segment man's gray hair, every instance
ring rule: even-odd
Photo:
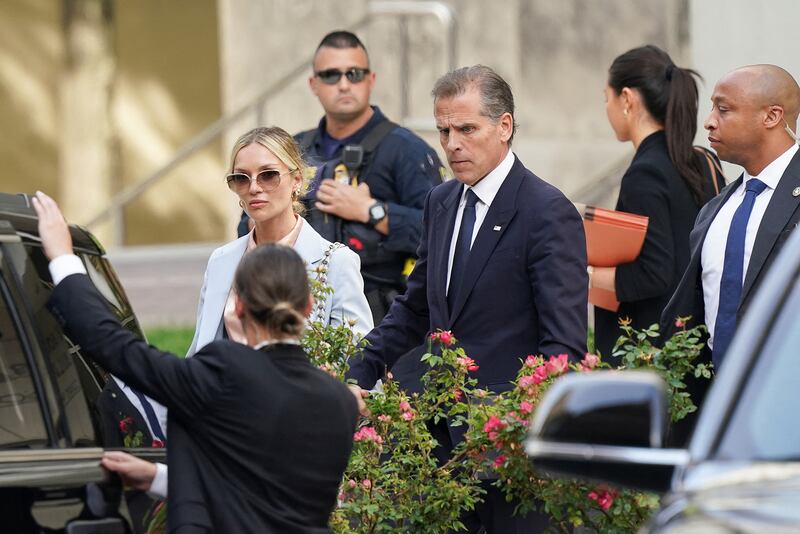
[[[474,87],[478,89],[481,100],[481,113],[496,123],[505,112],[512,115],[512,134],[508,141],[510,146],[517,128],[517,124],[514,120],[514,98],[510,87],[506,81],[490,67],[482,65],[475,65],[468,67],[463,67],[449,72],[440,77],[436,82],[431,93],[434,99],[434,103],[441,98],[450,98],[465,94],[470,88]]]

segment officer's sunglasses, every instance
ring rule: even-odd
[[[254,179],[258,186],[265,192],[269,192],[273,191],[279,186],[282,176],[295,171],[291,169],[282,173],[277,170],[272,169],[259,172],[254,178],[247,174],[240,172],[231,173],[226,176],[226,181],[230,190],[238,194],[248,191]]]
[[[343,71],[336,69],[328,69],[315,72],[315,76],[323,83],[329,85],[336,85],[344,74],[350,83],[359,83],[365,79],[366,75],[370,73],[370,69],[366,68],[354,68],[356,67]]]

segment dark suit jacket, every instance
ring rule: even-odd
[[[52,292],[50,309],[85,353],[128,384],[169,407],[169,531],[194,526],[218,532],[292,532],[315,533],[330,532],[327,523],[337,497],[339,484],[350,454],[357,413],[355,399],[344,385],[311,365],[301,347],[289,345],[271,345],[259,351],[228,341],[214,341],[199,351],[195,357],[184,360],[149,346],[120,325],[86,275],[72,275],[63,280]]]
[[[792,230],[796,227],[800,219],[800,196],[794,196],[793,191],[800,186],[800,151],[794,156],[780,180],[759,226],[744,281],[741,300],[737,314],[739,319],[745,313],[755,291],[774,261]],[[676,290],[661,317],[661,326],[666,338],[675,332],[674,322],[676,317],[690,315],[692,319],[690,326],[705,323],[705,314],[702,281],[701,254],[707,231],[721,207],[736,188],[740,186],[743,180],[743,175],[730,184],[701,210],[690,236],[691,256],[686,270]]]
[[[622,179],[616,210],[647,216],[649,220],[645,241],[641,252],[635,261],[617,266],[616,272],[616,293],[621,305],[617,313],[595,307],[595,347],[608,361],[614,344],[622,332],[618,323],[619,318],[629,318],[636,329],[642,329],[658,323],[663,310],[676,288],[689,262],[689,236],[700,209],[688,187],[669,157],[665,131],[658,131],[648,136],[641,142],[631,163]],[[704,203],[716,196],[706,158],[699,153],[695,155],[700,163],[706,178]],[[724,187],[725,183],[718,183],[718,190]]]
[[[741,320],[749,305],[754,294],[785,242],[800,220],[800,196],[794,196],[793,191],[800,186],[800,151],[793,158],[780,180],[759,226],[744,281],[741,300],[737,314],[737,320]],[[722,206],[737,187],[744,181],[741,175],[700,211],[690,236],[691,254],[687,268],[676,290],[661,316],[662,339],[668,339],[676,332],[675,321],[677,317],[692,316],[689,327],[706,322],[702,281],[701,253],[708,229]],[[689,417],[679,423],[672,433],[671,444],[680,446],[687,441],[697,418]],[[687,382],[694,401],[699,406],[702,402],[710,384],[708,380],[696,380],[690,377]],[[706,347],[701,358],[704,363],[711,363],[711,352]]]
[[[120,422],[127,417],[131,417],[133,421],[129,427],[128,434],[134,436],[137,432],[141,432],[143,437],[141,447],[151,447],[153,439],[144,417],[138,409],[133,405],[114,379],[109,376],[106,383],[96,402],[97,409],[101,417],[104,448],[125,448],[124,439],[125,435],[120,428]],[[154,501],[145,492],[136,490],[125,490],[125,497],[133,524],[134,533],[138,534],[146,532],[145,518]]]
[[[462,286],[452,312],[447,311],[446,288],[449,249],[463,184],[455,180],[439,185],[431,191],[425,203],[422,237],[416,266],[409,278],[407,292],[394,301],[386,318],[367,336],[368,344],[361,359],[353,359],[350,374],[363,387],[370,387],[404,354],[424,341],[426,334],[438,329],[451,330],[467,353],[480,366],[475,375],[480,386],[496,391],[508,390],[527,354],[555,355],[565,353],[580,359],[586,351],[587,309],[586,245],[581,218],[570,201],[557,189],[534,175],[517,159],[494,199],[472,246]]]

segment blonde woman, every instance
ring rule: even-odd
[[[334,245],[323,238],[302,218],[302,206],[299,201],[305,192],[304,165],[298,145],[287,132],[277,127],[258,127],[241,136],[233,147],[229,172],[226,178],[229,189],[239,197],[239,203],[254,223],[253,229],[246,235],[215,250],[209,259],[200,296],[195,335],[187,355],[191,355],[211,341],[223,338],[244,342],[242,327],[235,314],[232,286],[234,273],[243,256],[259,244],[273,242],[294,248],[307,264],[310,278],[322,277],[333,290],[324,302],[316,303],[311,315],[311,320],[322,320],[325,324],[342,325],[355,320],[354,330],[364,336],[373,326],[372,316],[364,293],[359,257],[346,247]]]

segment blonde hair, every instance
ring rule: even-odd
[[[304,197],[308,188],[308,181],[306,177],[306,166],[302,158],[300,149],[293,137],[287,132],[281,128],[274,126],[270,127],[257,127],[240,136],[234,144],[230,159],[229,172],[233,172],[237,154],[243,148],[256,143],[267,149],[285,165],[293,174],[297,173],[301,179],[297,197],[293,199],[293,211],[299,215],[303,215],[305,209],[300,199]]]

